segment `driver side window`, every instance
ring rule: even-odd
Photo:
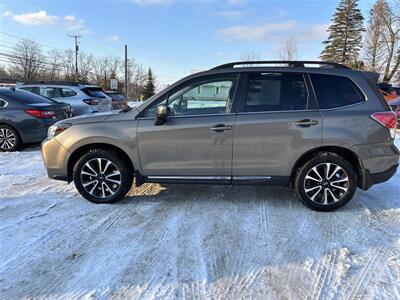
[[[222,78],[199,81],[188,85],[174,92],[169,96],[168,101],[162,100],[148,109],[145,117],[155,117],[156,115],[157,107],[161,104],[168,105],[170,115],[178,116],[195,115],[220,114],[228,113],[230,111],[236,84],[236,78],[234,77]]]

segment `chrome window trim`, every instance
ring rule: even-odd
[[[281,113],[290,113],[307,112],[317,112],[320,110],[316,109],[311,109],[313,110],[292,110],[274,111],[268,111],[250,112],[239,112],[236,114],[240,115],[257,114],[264,114]]]
[[[4,102],[6,104],[2,106],[0,106],[0,108],[4,108],[8,106],[8,102],[5,100],[1,98],[0,97],[0,101]]]
[[[214,114],[207,114],[189,115],[185,115],[177,116],[173,115],[167,117],[169,118],[182,118],[195,117],[199,117],[216,116],[224,116],[233,115],[237,114],[235,113],[230,112],[232,113]],[[142,118],[137,118],[137,120],[153,120],[157,118],[155,117],[140,117]]]

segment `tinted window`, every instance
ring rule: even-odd
[[[186,115],[195,115],[220,114],[229,112],[232,101],[232,98],[235,90],[236,80],[235,78],[223,78],[219,79],[206,80],[192,83],[181,88],[174,92],[169,96],[168,101],[164,99],[159,101],[148,109],[146,115],[148,117],[154,117],[156,114],[156,108],[158,105],[168,103],[168,107],[170,111],[171,115],[179,116]]]
[[[113,101],[126,101],[124,94],[120,93],[106,93],[107,96],[111,97]]]
[[[320,108],[325,109],[335,108],[339,107],[358,103],[365,100],[364,96],[355,84],[349,79],[345,77],[329,75],[314,74],[310,74],[310,75]]]
[[[61,96],[64,97],[71,97],[76,95],[78,94],[74,91],[69,89],[63,88],[61,90]]]
[[[54,104],[56,102],[52,100],[30,92],[21,90],[17,90],[8,92],[5,96],[13,100],[15,100],[21,103],[27,104],[44,103]]]
[[[86,88],[82,88],[82,91],[89,96],[99,98],[105,98],[106,96],[104,92],[103,92],[101,88],[95,87],[88,87]]]
[[[4,100],[0,99],[0,107],[2,107],[6,106],[6,102]]]
[[[264,74],[258,73],[249,75],[248,90],[246,99],[243,110],[248,112],[267,111],[305,110],[307,108],[308,94],[303,75],[297,74],[284,74],[278,73]]]
[[[21,87],[20,89],[26,90],[27,91],[32,92],[36,94],[40,95],[40,92],[39,87]]]
[[[40,92],[39,92],[41,96],[49,98],[59,98],[61,97],[60,90],[59,88],[49,87],[40,87]]]

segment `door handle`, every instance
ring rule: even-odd
[[[315,120],[305,119],[303,120],[297,121],[295,124],[298,126],[303,127],[307,127],[315,125],[319,124],[317,123],[319,122]]]
[[[228,126],[224,124],[218,124],[210,128],[211,131],[218,132],[223,132],[229,130],[233,129],[232,128],[232,126]]]

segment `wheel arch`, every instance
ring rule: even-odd
[[[356,153],[346,148],[338,146],[320,146],[322,147],[315,148],[303,154],[295,163],[290,176],[290,182],[292,187],[293,187],[295,177],[297,171],[303,164],[317,153],[324,152],[331,152],[341,156],[349,162],[353,167],[357,175],[357,186],[364,189],[365,183],[365,176],[363,164],[362,162]]]
[[[80,147],[74,150],[71,154],[68,160],[67,167],[67,172],[68,182],[71,182],[73,179],[73,169],[75,164],[83,154],[95,149],[102,149],[114,151],[121,157],[125,160],[128,165],[128,167],[132,170],[132,174],[134,174],[134,166],[132,161],[129,156],[124,150],[117,146],[111,144],[105,143],[90,143],[92,144],[87,144]]]

